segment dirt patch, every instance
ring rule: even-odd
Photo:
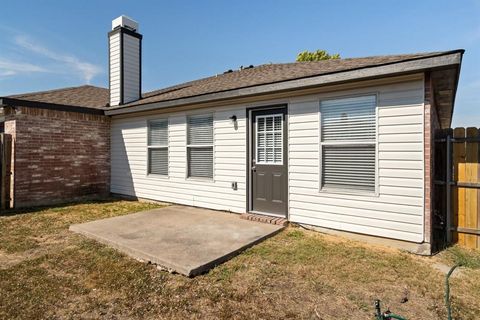
[[[0,252],[0,269],[6,269],[25,260],[26,258],[24,254],[9,254],[5,252],[1,251]]]

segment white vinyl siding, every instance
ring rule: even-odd
[[[140,89],[140,66],[140,39],[134,37],[124,33],[123,46],[123,80],[124,86],[123,91],[124,103],[135,101],[139,99]]]
[[[109,37],[109,52],[110,56],[109,63],[110,75],[109,79],[110,83],[110,105],[114,106],[120,104],[120,75],[121,71],[120,64],[120,33],[117,33]]]
[[[123,34],[123,48],[121,48],[122,38],[121,40],[122,33],[115,33],[109,37],[110,71],[110,105],[115,106],[120,104],[122,96],[123,94],[123,103],[134,101],[139,99],[140,91],[140,72],[140,41],[139,39],[127,34]],[[123,78],[123,88],[121,88],[122,84],[122,76]],[[123,67],[122,69],[121,62],[123,61]],[[121,56],[123,53],[123,60]]]
[[[289,219],[294,222],[339,230],[366,234],[415,242],[422,242],[424,238],[424,209],[423,110],[423,80],[419,80],[319,95],[316,99],[292,101],[289,105],[288,131],[289,135]],[[378,189],[376,194],[330,192],[326,190],[321,190],[321,137],[319,107],[319,102],[349,96],[364,95],[372,92],[377,92],[377,151],[376,174]]]
[[[187,147],[188,177],[203,178],[213,178],[213,117],[212,113],[207,115],[196,115],[188,116],[187,123]]]
[[[162,119],[158,120],[154,120],[148,121],[148,174],[155,174],[159,175],[168,176],[168,119]]]
[[[366,96],[352,97],[321,101],[320,106],[321,128],[321,174],[322,188],[327,190],[334,189],[340,191],[345,190],[375,192],[376,162],[376,96],[371,94]]]
[[[278,101],[267,101],[247,106],[288,103],[288,171],[289,221],[345,231],[422,243],[424,236],[424,209],[423,111],[423,79],[396,83],[294,98]],[[111,192],[162,201],[241,213],[245,212],[247,198],[246,171],[247,134],[246,105],[238,105],[230,107],[207,108],[203,113],[213,114],[213,179],[187,179],[187,120],[189,113],[175,112],[161,115],[129,116],[112,117],[111,130]],[[377,122],[376,127],[377,143],[376,156],[377,194],[350,194],[321,191],[321,136],[319,106],[320,102],[347,96],[367,95],[373,92],[377,92]],[[146,151],[148,138],[147,121],[160,118],[168,116],[169,175],[168,179],[145,174],[147,170]],[[233,115],[237,116],[237,126],[229,119]],[[238,190],[232,190],[231,183],[238,182]]]
[[[214,180],[208,179],[187,179],[187,113],[171,113],[159,116],[137,116],[126,118],[112,118],[111,133],[111,192],[143,198],[180,204],[241,213],[245,212],[246,196],[246,128],[245,107],[234,107],[230,108],[209,109],[209,113],[214,115]],[[147,121],[169,116],[168,132],[169,160],[169,174],[168,179],[154,175],[146,175],[147,169],[146,153],[147,141]],[[229,118],[233,115],[237,116],[237,128]],[[231,182],[237,182],[238,190],[232,190]]]

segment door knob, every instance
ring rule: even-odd
[[[252,166],[251,170],[254,172],[256,172],[256,166]]]

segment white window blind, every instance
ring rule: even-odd
[[[196,115],[188,116],[187,121],[187,150],[188,172],[188,177],[213,178],[213,115],[209,114],[210,115]]]
[[[152,120],[148,122],[148,173],[168,176],[168,119],[163,119],[159,120]]]
[[[375,192],[376,160],[376,96],[356,97],[322,101],[320,106],[321,118],[322,187],[328,189],[345,189]]]

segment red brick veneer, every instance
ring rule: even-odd
[[[67,202],[88,197],[101,197],[109,194],[110,168],[110,121],[108,116],[24,107],[16,107],[6,109],[5,133],[11,134],[13,139],[12,166],[12,199],[14,207],[20,207]]]

